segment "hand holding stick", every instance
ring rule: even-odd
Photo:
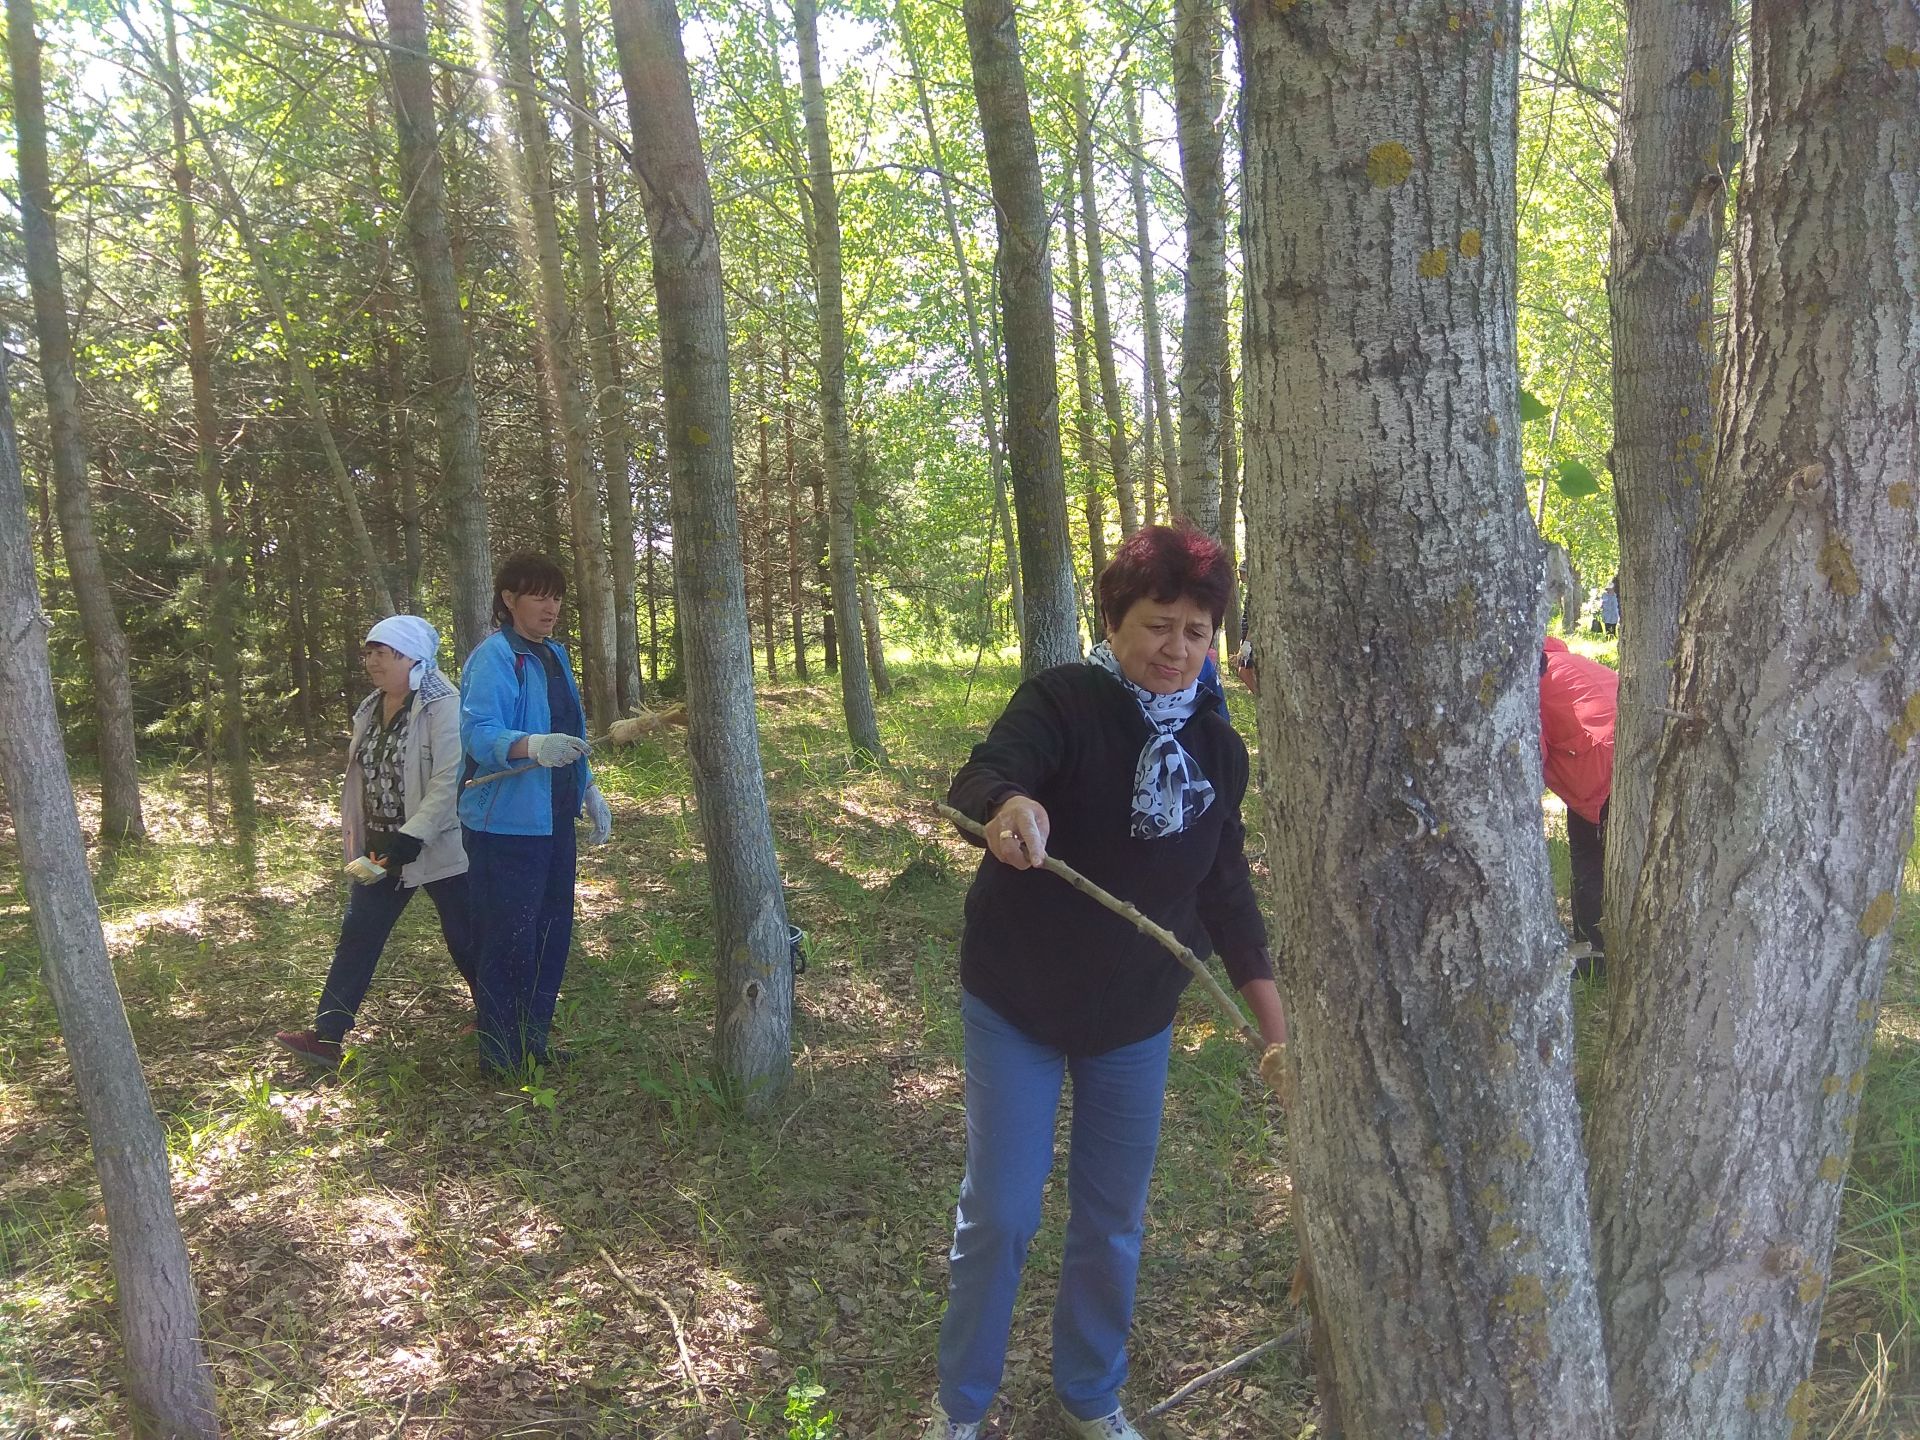
[[[1049,855],[1042,858],[1037,867],[1053,873],[1107,909],[1129,921],[1136,929],[1158,941],[1199,980],[1215,1007],[1234,1033],[1263,1059],[1259,1071],[1270,1086],[1285,1099],[1284,1078],[1284,1046],[1267,1047],[1256,1030],[1204,963],[1172,933],[1145,916],[1133,904],[1120,900],[1066,864]],[[936,812],[962,830],[984,841],[990,840],[985,827],[945,804],[935,804]]]

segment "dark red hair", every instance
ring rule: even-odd
[[[1176,527],[1156,525],[1141,528],[1125,540],[1097,580],[1098,600],[1108,628],[1116,630],[1132,607],[1145,597],[1162,604],[1184,597],[1208,610],[1217,629],[1222,621],[1232,588],[1232,571],[1221,544],[1188,524]]]

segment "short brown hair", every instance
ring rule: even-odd
[[[492,615],[496,625],[504,629],[511,622],[511,615],[502,601],[502,592],[547,597],[564,597],[567,590],[566,577],[558,564],[544,555],[534,552],[519,552],[507,557],[496,572],[493,583]]]
[[[1142,527],[1124,541],[1097,581],[1098,599],[1107,627],[1117,629],[1133,606],[1145,597],[1163,604],[1185,596],[1208,610],[1217,629],[1223,618],[1232,586],[1232,571],[1221,544],[1203,532],[1184,524],[1177,527],[1157,525]]]

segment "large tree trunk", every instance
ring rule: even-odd
[[[1726,384],[1702,506],[1698,560],[1681,624],[1672,707],[1660,744],[1645,872],[1626,940],[1634,962],[1615,1001],[1592,1133],[1596,1236],[1617,1411],[1664,1436],[1761,1440],[1805,1431],[1812,1364],[1856,1116],[1914,815],[1920,723],[1920,572],[1914,568],[1916,475],[1920,475],[1920,104],[1915,95],[1920,15],[1907,0],[1762,1],[1754,7],[1746,159],[1735,245]]]
[[[1254,615],[1278,953],[1289,956],[1299,1090],[1291,1131],[1315,1274],[1344,1422],[1351,1437],[1597,1437],[1610,1434],[1572,1072],[1572,1014],[1539,809],[1537,543],[1519,461],[1514,290],[1517,0],[1481,7],[1430,42],[1398,46],[1408,12],[1390,1],[1288,9],[1248,0],[1239,9],[1246,112],[1245,430],[1250,541],[1263,587]],[[1327,56],[1374,56],[1364,68],[1329,65]]]
[[[1074,74],[1074,99],[1076,115],[1076,151],[1083,238],[1094,344],[1107,427],[1107,446],[1118,506],[1123,539],[1139,527],[1139,509],[1133,481],[1125,420],[1125,399],[1119,386],[1110,318],[1092,139],[1092,110],[1084,67],[1076,67]]]
[[[577,111],[569,130],[575,199],[580,312],[594,321],[585,326],[611,528],[611,546],[606,560],[612,673],[616,707],[623,715],[643,704],[644,694],[638,670],[637,616],[633,590],[632,455],[624,390],[619,381],[614,353],[615,337],[606,295],[596,180],[597,139],[577,118],[578,113],[594,113],[594,98],[588,83],[579,0],[564,0],[563,15],[568,93]],[[601,533],[597,512],[592,522],[595,535]]]
[[[1063,212],[1070,322],[1069,341],[1072,351],[1077,406],[1073,422],[1083,474],[1084,510],[1089,539],[1090,573],[1096,577],[1104,571],[1107,557],[1103,498],[1101,493],[1093,413],[1093,399],[1088,358],[1075,215],[1072,200],[1074,185],[1069,175]]]
[[[1000,295],[1005,340],[1008,441],[1026,605],[1021,667],[1026,675],[1081,658],[1072,554],[1060,445],[1057,364],[1047,213],[1012,0],[964,0],[964,18],[994,202],[1001,278]]]
[[[925,80],[903,3],[895,2],[895,24],[909,68],[940,191],[944,219],[960,285],[968,335],[969,358],[981,407],[997,521],[1007,562],[1007,575],[1017,635],[1025,636],[1025,603],[1008,492],[1005,444],[1000,431],[1000,403],[994,378],[995,358],[983,332],[980,303],[959,220],[957,206]]]
[[[46,617],[39,600],[11,406],[4,346],[0,348],[0,769],[17,835],[21,871],[47,980],[87,1126],[107,1218],[129,1393],[144,1436],[214,1438],[218,1433],[212,1377],[201,1345],[197,1304],[188,1255],[173,1207],[167,1146],[152,1105],[105,946],[56,713],[46,639]]]
[[[586,706],[593,731],[602,732],[620,715],[612,596],[599,485],[590,456],[593,427],[576,352],[582,338],[574,309],[568,302],[555,201],[556,184],[544,105],[537,92],[525,0],[504,0],[505,35],[526,198],[530,208],[536,264],[536,308],[538,343],[544,351],[555,395],[562,460],[566,477],[574,554],[574,590],[586,681]],[[598,291],[582,287],[582,311],[598,307]]]
[[[104,559],[93,525],[86,432],[54,224],[39,41],[32,0],[6,0],[21,221],[50,432],[55,505],[75,599],[86,640],[95,703],[102,782],[102,837],[108,841],[145,836],[139,781],[128,644],[114,611]]]
[[[1186,256],[1185,305],[1180,364],[1180,490],[1186,516],[1200,529],[1217,537],[1221,521],[1220,380],[1226,357],[1228,287],[1223,142],[1219,126],[1221,50],[1218,0],[1175,0],[1173,68],[1185,211]]]
[[[1144,167],[1144,152],[1138,102],[1132,74],[1128,72],[1121,78],[1129,145],[1130,181],[1134,211],[1146,353],[1143,371],[1143,452],[1142,471],[1144,523],[1154,523],[1152,464],[1153,437],[1157,428],[1165,482],[1166,516],[1170,522],[1181,513],[1177,472],[1177,455],[1170,407],[1166,401],[1167,383]]]
[[[812,252],[821,347],[820,388],[823,463],[827,482],[829,575],[837,631],[843,638],[840,673],[843,708],[855,756],[883,762],[885,757],[873,704],[871,674],[863,647],[853,641],[861,632],[860,593],[857,569],[857,494],[847,425],[845,387],[846,341],[842,289],[842,248],[837,184],[834,174],[819,53],[816,0],[795,0],[794,11],[801,72],[801,97],[809,162],[809,190],[813,217]]]
[[[717,1002],[715,1057],[721,1073],[747,1090],[750,1103],[765,1104],[790,1076],[792,983],[784,902],[766,801],[753,695],[748,619],[733,462],[724,299],[712,200],[673,0],[612,0],[614,31],[633,135],[633,163],[643,182],[659,316],[674,534],[673,559],[677,594],[702,596],[701,604],[677,611],[677,632],[683,636],[690,748],[714,905]]]
[[[456,658],[462,662],[491,630],[492,568],[478,407],[451,243],[445,173],[439,151],[423,0],[384,0],[392,49],[387,51],[406,220],[425,334],[441,469],[438,497],[444,522]]]
[[[187,311],[188,353],[197,476],[205,513],[207,557],[207,636],[218,694],[219,733],[229,802],[236,832],[248,842],[254,831],[255,799],[251,774],[241,654],[236,635],[236,598],[230,572],[230,543],[220,458],[219,426],[212,374],[212,357],[200,263],[185,114],[185,98],[180,76],[175,19],[171,3],[163,3],[167,65],[164,87],[168,92],[174,151],[174,181],[182,296]]]
[[[1651,809],[1655,754],[1671,689],[1679,615],[1689,582],[1703,478],[1712,461],[1715,342],[1713,323],[1715,275],[1724,222],[1732,76],[1732,0],[1634,0],[1627,8],[1627,49],[1619,140],[1611,171],[1615,203],[1608,288],[1613,332],[1614,492],[1620,542],[1620,692],[1605,863],[1606,935],[1624,936],[1640,874]]]

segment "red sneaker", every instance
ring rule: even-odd
[[[274,1038],[277,1043],[310,1064],[331,1068],[337,1067],[341,1062],[343,1050],[341,1042],[320,1039],[313,1030],[276,1032]]]

